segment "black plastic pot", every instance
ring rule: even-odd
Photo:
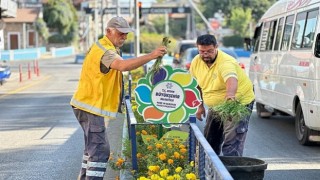
[[[220,156],[220,159],[234,179],[235,180],[262,180],[264,177],[264,173],[267,168],[267,164],[265,161],[258,159],[247,157],[227,156]]]

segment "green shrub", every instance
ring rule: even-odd
[[[234,35],[232,36],[227,36],[223,37],[223,45],[227,47],[233,46],[231,47],[237,47],[242,48],[244,44],[244,38],[238,35]]]

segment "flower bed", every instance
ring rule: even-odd
[[[116,155],[118,157],[112,157],[109,161],[110,166],[115,170],[121,170],[125,169],[130,171],[135,179],[144,180],[151,179],[158,180],[164,179],[173,180],[184,179],[193,180],[198,179],[197,176],[193,161],[189,162],[189,153],[187,140],[188,138],[188,132],[173,130],[162,128],[162,125],[156,124],[144,124],[144,120],[142,118],[136,111],[136,105],[132,105],[132,109],[137,121],[140,124],[136,126],[135,132],[136,138],[136,155],[138,170],[134,171],[130,162],[132,159],[132,143],[127,138],[124,142],[123,157]]]

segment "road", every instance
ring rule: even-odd
[[[320,145],[310,146],[303,146],[299,144],[295,135],[294,118],[289,116],[274,116],[268,119],[263,119],[258,117],[254,107],[254,111],[250,120],[249,129],[245,146],[244,156],[247,156],[262,159],[268,163],[268,168],[265,174],[265,179],[272,180],[281,180],[285,179],[296,180],[303,180],[320,179]],[[249,69],[249,58],[241,58],[239,61],[245,63],[247,72]]]
[[[13,76],[12,79],[0,87],[0,140],[1,144],[0,149],[0,180],[41,180],[45,179],[52,180],[71,180],[76,179],[81,163],[83,142],[82,141],[82,133],[69,105],[69,101],[76,87],[79,76],[81,65],[73,63],[73,58],[66,58],[58,60],[47,60],[40,63],[40,77],[33,76],[31,80],[27,80],[26,75],[24,75],[24,80],[20,83],[17,75]],[[294,129],[294,121],[292,117],[286,116],[275,116],[269,119],[258,118],[254,110],[251,120],[247,139],[244,154],[246,156],[262,159],[268,163],[268,168],[265,173],[265,179],[276,180],[288,179],[293,180],[301,180],[320,179],[320,146],[301,146],[295,138]],[[18,64],[12,64],[12,71],[17,71]],[[120,130],[115,129],[112,133],[116,133]],[[120,129],[123,126],[116,126]],[[116,143],[120,139],[115,139]],[[115,179],[110,177],[105,179]]]

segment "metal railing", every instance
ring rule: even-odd
[[[201,131],[196,124],[196,118],[191,116],[188,123],[189,127],[189,161],[194,161],[200,180],[231,180],[233,179],[229,172],[206,140]],[[138,123],[136,119],[132,110],[131,101],[131,96],[127,95],[125,98],[126,113],[126,117],[128,128],[129,138],[131,142],[132,167],[136,172],[139,169],[137,161],[137,152],[136,131],[136,126],[141,124],[145,125],[147,123]]]

